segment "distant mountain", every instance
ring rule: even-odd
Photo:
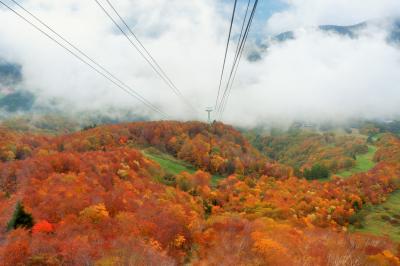
[[[383,25],[382,21],[369,21],[353,25],[348,26],[330,25],[321,25],[314,28],[328,33],[335,34],[342,36],[348,37],[354,39],[359,37],[361,31],[367,27],[372,24],[378,26]],[[247,57],[249,61],[256,61],[261,59],[262,55],[266,53],[269,47],[273,43],[281,43],[292,40],[296,39],[295,31],[287,31],[276,35],[263,42],[256,45],[253,49],[249,51]],[[388,43],[400,43],[400,18],[392,21],[391,24],[387,39]]]
[[[295,39],[295,36],[293,31],[286,31],[288,32],[284,32],[273,37],[272,38],[273,41],[283,42],[289,40]]]
[[[48,102],[42,102],[41,104],[37,104],[36,100],[40,98],[40,95],[34,93],[32,89],[28,87],[22,82],[24,78],[22,70],[23,68],[20,64],[5,60],[0,56],[0,122],[5,119],[23,114],[52,115],[60,116],[67,115],[79,117],[81,122],[88,125],[97,124],[113,124],[122,122],[143,121],[148,120],[148,118],[134,113],[130,110],[121,108],[120,109],[106,108],[101,112],[79,112],[66,114],[67,110],[65,110],[62,99],[53,99]]]
[[[371,22],[364,22],[354,25],[347,26],[329,25],[321,25],[316,28],[319,30],[352,38],[356,38],[359,37],[360,30],[365,29]],[[400,41],[400,19],[393,21],[388,37],[388,41]],[[295,39],[295,31],[288,31],[274,36],[270,39],[273,41],[283,42],[289,40]]]
[[[400,19],[399,19],[394,22],[392,30],[390,34],[389,39],[390,40],[394,42],[400,43]]]
[[[322,31],[336,34],[346,36],[352,38],[356,38],[357,36],[357,31],[366,27],[368,25],[365,23],[355,24],[357,25],[348,26],[326,25],[322,25],[317,27],[318,29]],[[295,32],[293,31],[287,31],[272,37],[271,40],[273,41],[280,42],[284,42],[286,41],[295,39]]]
[[[320,30],[331,33],[347,36],[351,38],[356,38],[357,36],[357,32],[367,27],[367,23],[363,22],[365,23],[362,23],[350,26],[346,26],[328,25],[323,25],[318,27]]]
[[[25,90],[20,88],[20,84],[23,79],[22,70],[22,66],[18,64],[10,62],[0,58],[0,109],[10,113],[21,111],[30,111],[32,108],[35,100],[35,96],[31,93]]]
[[[9,86],[18,83],[22,81],[22,69],[21,65],[13,63],[8,62],[2,59],[0,59],[0,84],[4,86]]]
[[[0,99],[0,109],[3,109],[8,112],[26,111],[30,111],[32,108],[35,100],[35,96],[31,93],[27,91],[16,91],[5,96]]]

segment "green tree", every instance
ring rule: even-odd
[[[314,164],[311,169],[305,169],[304,172],[304,177],[309,180],[320,179],[324,179],[329,177],[329,171],[327,167],[323,165],[319,164]]]
[[[25,211],[22,203],[18,202],[12,217],[7,226],[7,229],[10,230],[15,229],[21,227],[29,229],[33,227],[34,223],[32,215],[26,212]]]

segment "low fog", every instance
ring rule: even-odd
[[[387,41],[395,19],[400,17],[400,4],[398,0],[341,1],[327,0],[285,0],[286,8],[267,18],[257,13],[257,32],[252,32],[245,53],[260,51],[260,60],[252,61],[243,59],[222,121],[242,126],[251,126],[265,122],[303,120],[311,121],[332,120],[344,120],[354,118],[373,118],[390,119],[400,114],[398,106],[400,98],[400,43]],[[193,113],[158,77],[93,1],[65,0],[27,0],[19,2],[88,54],[152,103],[168,114],[170,119],[185,120],[195,119],[206,120],[205,108],[214,105],[216,97],[229,24],[232,1],[209,0],[124,0],[112,1],[144,44],[184,95],[198,111]],[[0,58],[21,64],[23,73],[23,87],[37,95],[36,105],[44,106],[56,103],[67,112],[91,111],[130,110],[137,115],[160,120],[158,115],[74,58],[5,8],[0,8]],[[353,25],[365,21],[370,22],[353,38],[319,30],[317,25]],[[283,42],[271,41],[271,37],[287,30],[294,31],[295,39]],[[238,35],[241,26],[239,19],[234,28],[234,37]],[[229,67],[235,50],[231,46],[228,62]],[[239,14],[244,12],[245,1],[240,1]],[[27,15],[9,1],[3,0],[22,14]],[[256,48],[260,43],[269,45],[267,49]]]

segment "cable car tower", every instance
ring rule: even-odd
[[[205,111],[208,113],[208,123],[211,124],[211,112],[213,112],[213,108],[211,107],[207,107]]]

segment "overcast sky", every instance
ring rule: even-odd
[[[243,59],[224,117],[224,121],[240,125],[251,125],[271,121],[303,119],[309,120],[334,119],[343,119],[355,117],[386,118],[400,114],[398,106],[400,98],[400,45],[386,43],[387,34],[390,30],[390,19],[400,17],[400,0],[261,0],[249,43],[250,48],[255,39],[266,41],[272,35],[289,30],[295,31],[296,39],[283,43],[273,43],[259,62],[249,62]],[[171,119],[206,119],[206,114],[203,110],[208,106],[213,106],[216,99],[233,0],[111,0],[144,44],[181,91],[199,111],[194,113],[164,84],[99,8],[94,0],[17,0],[22,4],[151,102],[170,115]],[[0,57],[23,65],[24,86],[40,96],[40,104],[46,104],[55,99],[69,110],[104,110],[108,107],[121,108],[130,108],[138,113],[148,115],[155,119],[159,118],[136,100],[81,63],[5,8],[0,9]],[[364,29],[359,38],[352,39],[315,30],[314,26],[325,24],[351,25],[365,21],[381,21]],[[239,0],[238,18],[243,15],[247,0]],[[229,67],[235,50],[232,46],[227,63]],[[234,28],[234,36],[238,35],[240,23],[238,19]],[[10,4],[21,14],[27,15],[14,5]],[[7,3],[11,0],[1,0]]]

